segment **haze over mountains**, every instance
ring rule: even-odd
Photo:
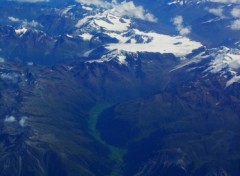
[[[144,0],[126,1],[79,0],[75,1],[37,0],[18,0],[14,1],[0,0],[0,175],[7,176],[57,175],[114,176],[240,176],[240,93],[240,2],[236,0],[162,0],[148,1]]]

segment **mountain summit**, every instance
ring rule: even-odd
[[[68,1],[46,0],[0,0],[0,176],[9,176],[121,176],[240,176],[240,164],[239,140],[240,132],[240,24],[240,2],[236,0],[154,0],[150,2],[145,0],[121,1],[85,0]]]

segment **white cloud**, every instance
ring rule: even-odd
[[[27,65],[29,66],[33,66],[35,64],[32,62],[28,62]]]
[[[222,18],[224,17],[223,13],[223,9],[221,8],[210,8],[212,9],[208,9],[209,13],[211,13],[215,15],[216,16],[218,16]]]
[[[224,4],[229,3],[240,4],[240,0],[210,0],[211,2],[224,3]]]
[[[106,8],[110,6],[110,3],[105,1],[99,0],[74,0],[77,2],[88,5],[94,5],[102,7],[106,7]]]
[[[8,17],[9,20],[13,22],[19,22],[20,20],[18,18],[12,17]]]
[[[113,3],[115,4],[115,5],[112,10],[112,12],[116,15],[122,16],[126,16],[143,20],[153,22],[157,22],[157,20],[153,15],[149,13],[141,6],[136,6],[132,1],[128,2],[124,1],[122,3],[118,4]]]
[[[184,21],[182,16],[176,16],[176,17],[172,19],[173,24],[176,26],[176,30],[178,31],[180,35],[185,36],[191,33],[191,27],[189,26],[184,26],[183,23]]]
[[[175,16],[177,17],[173,18],[173,23],[175,26],[179,26],[182,25],[183,21],[183,17],[181,16]]]
[[[231,12],[232,16],[236,18],[240,18],[240,8],[233,8]]]
[[[23,127],[26,125],[26,122],[28,118],[25,116],[21,117],[21,118],[19,122],[19,124],[22,128]]]
[[[88,5],[94,5],[108,9],[110,9],[109,11],[115,15],[122,16],[126,16],[134,18],[152,22],[156,22],[157,21],[157,17],[156,19],[153,14],[149,13],[141,6],[137,6],[131,1],[128,2],[124,1],[121,3],[119,3],[115,0],[114,0],[110,3],[102,0],[74,0],[77,2]]]
[[[0,73],[0,78],[4,80],[8,80],[13,81],[15,82],[16,80],[17,82],[18,74],[14,73],[2,73],[1,75]]]
[[[12,123],[17,121],[15,117],[11,115],[12,116],[7,116],[4,120],[4,122],[8,123]],[[18,123],[20,123],[18,124],[22,127],[25,127],[26,126],[26,122],[28,118],[29,117],[24,116],[22,117],[21,118]]]
[[[4,63],[5,61],[5,59],[1,57],[0,58],[0,63]]]
[[[191,28],[189,27],[183,27],[185,28],[181,28],[179,32],[180,35],[185,36],[191,33]]]
[[[34,20],[30,21],[27,21],[26,19],[22,21],[22,26],[26,27],[27,26],[36,27],[40,24]]]
[[[37,21],[33,20],[32,21],[28,21],[25,19],[21,19],[13,17],[8,17],[8,19],[12,22],[20,22],[23,24],[21,25],[25,27],[28,26],[36,27],[40,25]]]
[[[49,0],[8,0],[11,1],[24,2],[32,3],[43,2],[49,2]]]
[[[231,29],[234,30],[240,30],[240,19],[236,19],[238,20],[234,20],[232,24],[230,26]]]
[[[4,121],[4,122],[8,123],[12,123],[16,121],[16,118],[13,116],[7,116]]]

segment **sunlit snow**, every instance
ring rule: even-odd
[[[180,57],[185,56],[191,53],[195,49],[201,48],[202,44],[201,43],[193,41],[188,38],[179,36],[172,36],[160,34],[152,32],[150,33],[146,33],[136,30],[135,30],[137,34],[144,35],[146,35],[153,38],[152,42],[146,43],[137,43],[139,44],[126,43],[110,44],[105,47],[111,50],[115,49],[132,52],[151,52],[168,53],[172,53],[176,56]]]

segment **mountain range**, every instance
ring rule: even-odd
[[[14,1],[0,0],[0,164],[0,175],[5,176],[80,176],[213,176],[238,176],[240,172],[240,93],[240,2],[236,0],[155,0],[150,2],[145,0],[124,1],[80,0],[72,1],[18,0]]]

